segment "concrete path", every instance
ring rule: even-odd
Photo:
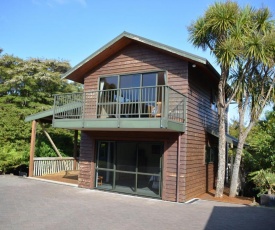
[[[275,209],[258,207],[251,207],[211,201],[199,201],[189,204],[166,202],[158,200],[149,199],[92,190],[82,189],[76,187],[45,182],[21,177],[6,175],[0,175],[0,230],[6,230],[19,229],[21,230],[30,229],[34,230],[39,229],[75,230],[82,229],[108,230],[119,229],[123,230],[148,229],[165,230],[182,229],[195,230],[206,229],[232,229],[236,230],[240,229],[244,230],[263,229],[267,230],[275,229]]]

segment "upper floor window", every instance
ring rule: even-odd
[[[150,73],[143,73],[129,74],[105,77],[101,77],[99,83],[98,112],[98,116],[102,118],[105,117],[115,117],[119,116],[124,117],[158,117],[162,116],[162,103],[164,100],[164,90],[162,86],[165,85],[165,72],[152,72]]]
[[[146,102],[161,101],[162,95],[161,90],[157,90],[156,86],[165,85],[165,76],[164,72],[155,72],[153,73],[132,74],[104,77],[100,77],[99,88],[100,91],[105,90],[114,90],[114,94],[112,100],[123,102],[148,101]],[[120,95],[117,95],[116,89],[120,89]]]

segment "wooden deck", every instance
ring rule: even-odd
[[[203,194],[198,197],[199,199],[206,200],[218,201],[222,202],[231,203],[247,205],[253,205],[254,203],[254,198],[250,197],[245,197],[239,196],[233,197],[229,197],[229,188],[227,187],[226,186],[224,190],[223,197],[221,198],[216,198],[215,195],[215,191],[214,189]]]
[[[62,171],[58,173],[52,174],[48,174],[41,176],[35,177],[37,178],[41,178],[43,179],[56,181],[61,182],[76,184],[78,184],[78,179],[79,171],[77,170],[73,171]]]

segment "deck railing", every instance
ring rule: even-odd
[[[81,93],[75,93],[55,95],[54,106],[54,119],[94,119],[117,118],[152,118],[161,117],[180,122],[185,122],[185,115],[186,97],[182,94],[168,86],[155,86],[153,87],[138,87],[117,89],[99,90]]]
[[[66,157],[62,158],[56,157],[35,157],[34,160],[34,169],[33,176],[41,176],[47,174],[52,174],[57,173],[61,171],[67,171],[74,170],[74,163],[75,159],[72,157]],[[76,166],[75,170],[78,170],[78,163],[76,160]]]

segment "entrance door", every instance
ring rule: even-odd
[[[150,142],[124,142],[98,141],[98,148],[96,172],[96,187],[100,189],[109,190],[125,193],[132,194],[155,197],[161,197],[161,163],[163,148],[162,143]]]

